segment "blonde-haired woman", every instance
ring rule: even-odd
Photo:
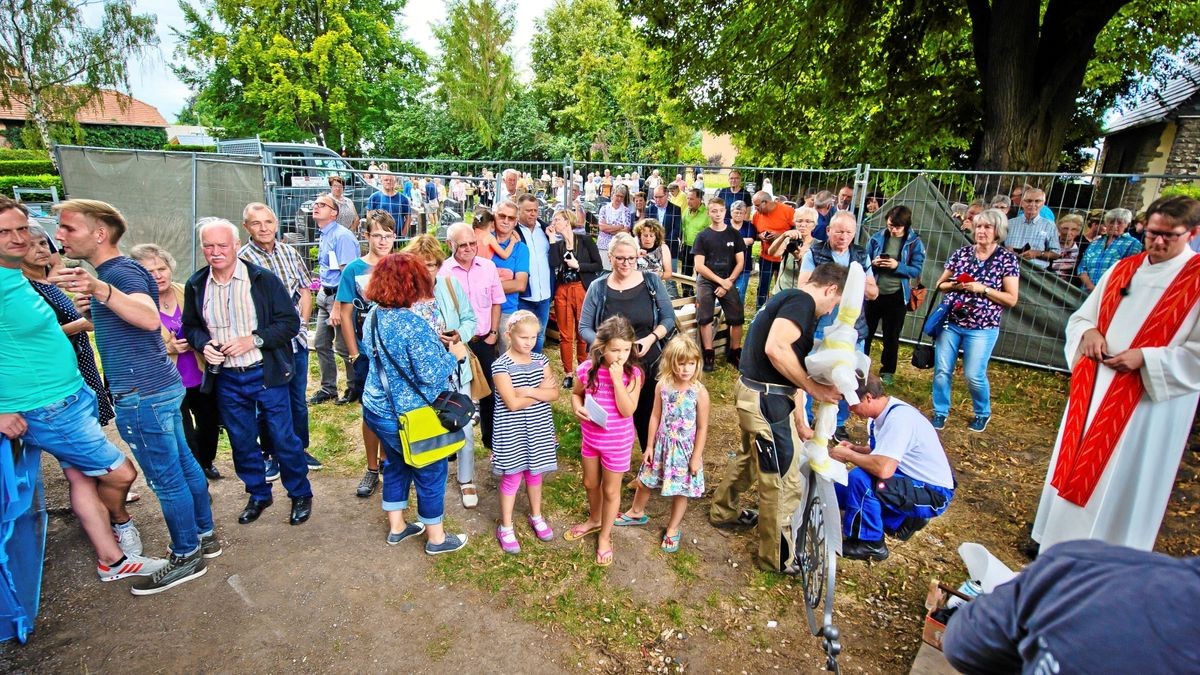
[[[432,235],[422,234],[409,242],[402,252],[412,254],[423,262],[433,281],[433,296],[416,300],[410,309],[425,319],[438,335],[443,345],[448,349],[459,343],[464,345],[475,335],[476,319],[473,308],[463,288],[452,277],[438,277],[437,274],[446,256],[441,243]],[[474,462],[473,424],[468,424],[464,429],[466,444],[458,454],[457,475],[463,506],[469,509],[478,505],[477,487],[473,484]],[[464,358],[447,386],[470,396],[472,372],[469,360]]]

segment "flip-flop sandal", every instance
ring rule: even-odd
[[[674,553],[678,551],[680,546],[680,542],[682,537],[682,529],[680,528],[674,537],[664,532],[664,534],[661,545],[662,550],[667,553]]]
[[[141,497],[139,493],[133,492],[129,492],[126,497],[125,502],[127,504],[131,504],[140,501]]]
[[[624,527],[629,526],[641,526],[646,524],[650,521],[648,515],[644,514],[639,517],[632,517],[624,513],[620,513],[614,521],[614,526]]]
[[[565,541],[575,541],[595,532],[599,532],[602,527],[598,525],[590,528],[587,528],[581,524],[572,527],[563,534]]]
[[[610,567],[613,561],[613,551],[611,548],[605,551],[597,551],[597,556],[595,562],[596,565],[600,567]]]

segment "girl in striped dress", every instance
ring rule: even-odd
[[[611,533],[620,504],[620,490],[624,473],[630,469],[632,449],[635,433],[632,417],[636,408],[644,378],[643,373],[635,364],[636,356],[633,350],[636,335],[629,321],[618,314],[607,319],[599,326],[587,360],[578,367],[572,394],[574,412],[580,421],[582,441],[581,448],[584,482],[589,504],[589,519],[572,527],[564,536],[569,542],[599,531],[596,564],[605,567],[611,565],[613,557]]]
[[[521,310],[512,314],[505,328],[509,348],[493,364],[495,406],[492,457],[492,471],[499,479],[501,522],[496,531],[497,540],[505,553],[516,554],[521,551],[513,528],[513,514],[518,490],[524,477],[530,506],[528,522],[538,539],[548,541],[554,537],[553,531],[541,514],[542,481],[544,474],[557,469],[556,453],[558,445],[550,404],[559,397],[559,386],[553,377],[547,356],[533,352],[540,329],[538,318],[530,311]]]

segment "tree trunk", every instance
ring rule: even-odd
[[[987,0],[968,0],[973,32],[975,57],[982,87],[984,117],[982,146],[976,168],[983,170],[1016,171],[1055,171],[1098,34],[1128,0],[1050,0],[1042,17],[1040,0],[994,0],[989,8]]]
[[[42,103],[41,97],[38,91],[30,89],[30,115],[41,139],[44,148],[48,153],[56,173],[60,170],[57,164],[56,154],[53,151],[53,141],[50,132],[49,123],[44,113],[44,107]]]

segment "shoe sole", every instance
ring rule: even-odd
[[[279,474],[274,474],[276,475],[266,477],[265,480],[270,483],[271,482],[275,482],[279,480],[280,476]]]
[[[981,433],[985,431],[987,427],[987,422],[985,422],[982,427],[977,429],[971,426],[967,426],[969,430],[977,433]]]
[[[178,579],[171,583],[164,586],[148,589],[130,588],[131,595],[140,596],[153,595],[170,589],[206,574],[208,570],[207,566],[201,568],[192,574]]]
[[[218,557],[223,554],[223,549],[219,549],[214,552],[202,552],[202,557],[205,559],[212,559]]]
[[[152,569],[147,571],[143,566],[143,568],[133,572],[122,573],[112,576],[100,576],[100,582],[105,583],[115,581],[137,576],[152,576],[159,568]]]

